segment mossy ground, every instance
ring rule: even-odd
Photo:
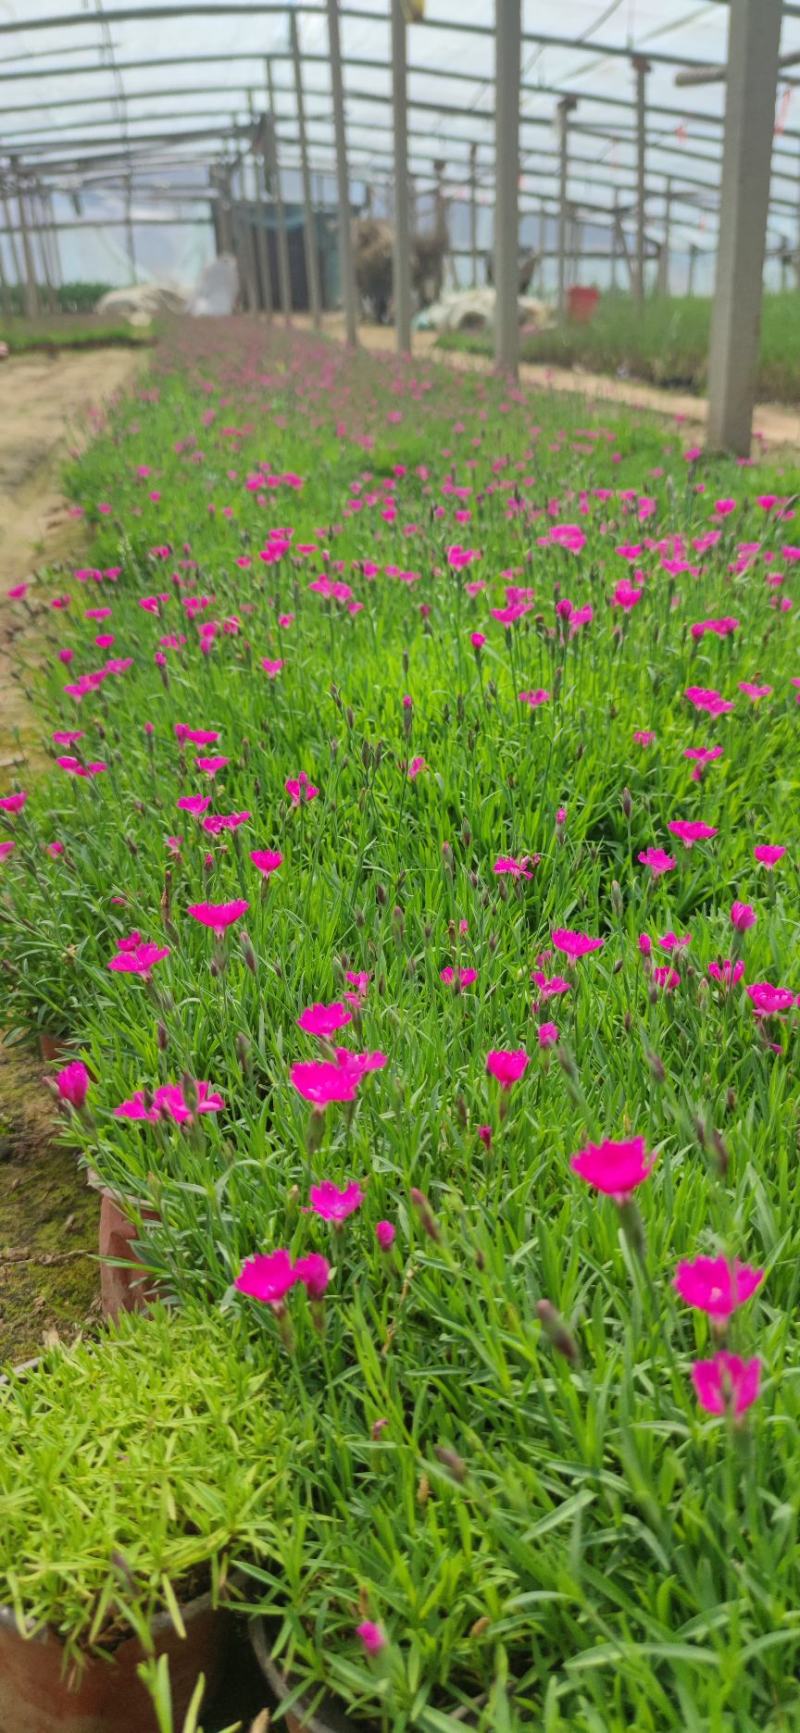
[[[98,1318],[99,1268],[96,1260],[99,1199],[79,1174],[74,1154],[57,1142],[55,1115],[38,1066],[22,1048],[0,1045],[0,1363],[18,1363],[35,1356],[52,1331],[69,1340],[82,1328],[91,1327]]]

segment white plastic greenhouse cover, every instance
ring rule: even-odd
[[[136,4],[95,0],[4,0],[0,9],[0,92],[3,104],[1,160],[14,153],[27,165],[41,159],[58,221],[76,220],[76,195],[91,226],[61,231],[61,277],[124,282],[129,277],[121,184],[84,190],[89,160],[123,141],[180,131],[196,135],[182,144],[137,146],[132,213],[139,276],[189,284],[214,252],[208,202],[200,197],[231,122],[246,123],[250,90],[258,111],[265,109],[265,57],[271,55],[286,200],[299,198],[294,95],[288,21],[292,7],[191,12],[175,18],[115,17],[115,10],[136,13]],[[725,88],[720,81],[682,89],[674,84],[679,61],[720,65],[726,58],[728,7],[723,0],[523,0],[523,31],[569,40],[570,46],[524,41],[520,187],[531,239],[539,197],[557,192],[555,105],[561,92],[577,95],[569,196],[599,213],[613,204],[615,181],[622,202],[632,205],[635,170],[634,74],[629,58],[602,52],[609,46],[648,56],[648,186],[663,192],[668,175],[688,196],[673,211],[675,244],[713,253]],[[410,162],[422,218],[433,183],[432,162],[439,155],[447,165],[448,197],[459,235],[465,236],[469,144],[478,143],[480,247],[491,246],[494,81],[492,37],[468,32],[471,25],[493,26],[494,0],[426,0],[424,22],[408,26]],[[367,181],[375,190],[379,210],[391,177],[391,108],[379,98],[390,96],[389,0],[341,0],[351,182],[356,202]],[[320,57],[303,68],[315,191],[320,203],[334,203],[333,142],[324,0],[296,6],[302,53]],[[779,87],[768,246],[773,253],[783,239],[796,248],[800,218],[800,66],[788,70]],[[800,51],[800,7],[784,15],[782,55]],[[658,235],[664,200],[648,201],[648,226]],[[436,113],[439,105],[464,107],[469,113]],[[139,66],[165,56],[172,65]],[[81,157],[81,170],[68,166],[69,155]],[[358,67],[358,59],[381,62],[379,67]]]

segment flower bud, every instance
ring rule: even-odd
[[[579,1361],[579,1351],[577,1343],[560,1314],[548,1299],[543,1299],[536,1303],[535,1311],[544,1331],[555,1351],[574,1364]]]
[[[444,1446],[435,1446],[434,1454],[442,1465],[447,1468],[455,1481],[459,1484],[463,1484],[467,1475],[467,1466],[463,1458],[454,1450],[450,1447]]]

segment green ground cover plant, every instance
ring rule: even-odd
[[[230,1592],[230,1565],[233,1552],[258,1553],[265,1543],[270,1501],[279,1507],[287,1463],[286,1434],[271,1400],[268,1367],[254,1363],[243,1334],[215,1316],[154,1310],[150,1315],[126,1314],[96,1342],[50,1350],[38,1363],[12,1376],[0,1392],[0,1604],[13,1609],[21,1633],[32,1636],[48,1628],[64,1643],[67,1667],[80,1672],[88,1654],[112,1655],[116,1644],[133,1631],[147,1648],[153,1616],[165,1612],[181,1631],[180,1606],[210,1591],[215,1605]]]
[[[0,341],[6,344],[12,355],[36,352],[59,352],[63,350],[80,350],[112,346],[145,348],[153,341],[150,330],[137,329],[124,321],[104,319],[100,317],[79,319],[63,315],[59,316],[44,316],[31,320],[19,318],[0,318]]]
[[[613,292],[602,294],[594,319],[585,324],[574,323],[522,337],[521,353],[524,360],[612,374],[623,373],[660,386],[671,386],[704,393],[707,386],[707,364],[712,301],[704,297],[649,297],[639,310],[628,296]],[[800,295],[788,291],[764,296],[757,394],[762,401],[796,403],[800,398]],[[441,346],[488,352],[492,343],[480,337],[448,334],[440,339]]]
[[[26,671],[52,738],[53,775],[1,795],[5,1002],[21,1031],[41,1026],[74,1044],[57,1083],[81,1159],[140,1215],[140,1249],[169,1300],[232,1330],[270,1372],[294,1467],[283,1502],[264,1484],[270,1539],[242,1600],[267,1614],[277,1656],[299,1688],[336,1697],[357,1724],[390,1733],[538,1728],[576,1733],[777,1733],[798,1721],[798,1241],[798,819],[797,470],[707,460],[674,428],[391,359],[370,360],[233,321],[178,331],[68,480],[93,541],[85,564],[11,600],[37,612],[47,648],[45,672]]]

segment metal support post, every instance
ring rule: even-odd
[[[709,358],[709,411],[708,436],[710,447],[749,456],[759,345],[762,289],[783,0],[733,0],[729,10],[728,66],[717,266]]]
[[[637,202],[636,207],[636,265],[634,279],[634,292],[637,302],[643,303],[645,294],[646,235],[645,230],[646,166],[646,77],[650,68],[646,59],[636,56],[633,61],[636,83]]]
[[[391,35],[394,156],[394,227],[393,282],[396,340],[399,354],[411,353],[411,299],[407,105],[406,48],[406,24],[402,0],[391,0]]]
[[[338,0],[327,0],[331,86],[332,90],[339,218],[339,252],[341,283],[344,307],[347,345],[352,348],[357,345],[357,303],[352,240],[342,66],[340,41]]]
[[[321,320],[321,292],[318,249],[307,141],[304,98],[296,12],[290,14],[290,30],[300,153],[304,212],[304,241],[306,272],[310,310],[314,327],[319,328]]]
[[[17,201],[24,267],[24,288],[23,301],[25,317],[34,318],[39,314],[39,300],[32,247],[28,224],[25,193],[17,159],[12,157],[11,162],[15,177]]]
[[[519,334],[518,296],[519,260],[518,256],[519,114],[521,67],[521,0],[495,0],[495,166],[496,192],[494,234],[495,328],[495,363],[498,370],[515,376],[518,368]]]
[[[261,289],[259,304],[271,320],[273,311],[272,285],[270,272],[267,221],[267,208],[265,192],[264,151],[263,129],[253,148],[253,156],[255,175],[256,207],[256,242],[257,280]],[[248,94],[251,119],[256,123],[254,95],[251,90]]]
[[[292,313],[291,280],[287,224],[281,180],[271,60],[266,58],[266,83],[268,102],[267,133],[271,186],[277,225],[278,276],[282,308],[287,325],[291,323]]]
[[[569,142],[569,116],[578,104],[575,96],[564,96],[557,105],[559,137],[559,201],[557,247],[557,310],[559,323],[563,325],[566,321],[567,306],[566,285],[566,255],[568,204]]]
[[[469,188],[470,202],[470,243],[471,265],[471,286],[477,289],[478,283],[477,204],[477,142],[472,142],[470,146]]]
[[[671,223],[672,215],[672,177],[667,177],[665,193],[665,208],[663,241],[659,259],[658,276],[658,293],[665,298],[669,295],[670,279]]]

